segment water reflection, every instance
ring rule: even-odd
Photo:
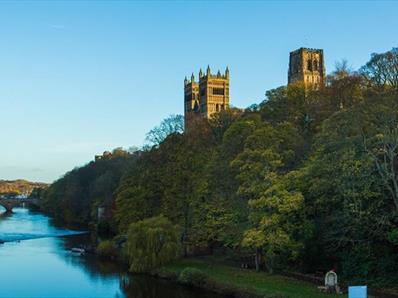
[[[90,235],[74,235],[69,231],[55,227],[49,218],[39,213],[31,212],[26,209],[15,208],[12,214],[0,214],[0,239],[6,235],[47,235],[51,237],[19,241],[7,242],[0,245],[0,297],[39,297],[43,298],[64,297],[102,297],[155,298],[221,298],[219,296],[194,290],[163,281],[144,276],[133,276],[126,274],[125,269],[111,262],[101,261],[90,255],[83,257],[74,256],[69,252],[70,248],[90,241]],[[53,237],[65,234],[70,235],[66,237]]]

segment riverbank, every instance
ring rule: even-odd
[[[189,284],[225,295],[242,298],[300,298],[305,298],[348,297],[345,295],[333,295],[320,293],[316,286],[309,283],[278,275],[272,275],[262,272],[256,272],[252,270],[244,269],[218,264],[205,259],[182,259],[165,266],[151,273],[158,277],[169,279],[178,282]],[[197,276],[202,275],[195,281],[194,274],[192,276],[193,280],[181,279],[181,272],[186,271],[189,267],[188,271],[195,272]]]

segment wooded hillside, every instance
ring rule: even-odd
[[[11,193],[20,194],[28,194],[28,195],[36,188],[44,188],[48,186],[48,184],[36,182],[31,182],[26,180],[20,179],[16,180],[0,180],[0,194],[7,194]]]

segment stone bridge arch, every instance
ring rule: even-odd
[[[38,204],[37,200],[33,199],[23,199],[9,198],[11,199],[0,198],[0,206],[4,207],[6,211],[4,212],[9,213],[11,213],[13,208],[15,207],[22,206],[25,202],[25,204],[30,205],[38,206]]]

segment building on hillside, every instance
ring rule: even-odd
[[[288,76],[288,85],[298,82],[304,83],[304,86],[310,88],[314,89],[318,89],[325,85],[325,76],[324,55],[322,49],[301,48],[289,53],[290,54]]]
[[[197,117],[200,117],[208,119],[215,113],[229,108],[229,82],[230,76],[228,66],[223,75],[219,70],[216,75],[211,74],[210,66],[208,66],[205,75],[200,69],[199,74],[199,80],[195,82],[195,77],[193,73],[190,81],[185,77],[184,84],[184,105],[185,127],[187,127],[191,121]]]
[[[102,155],[95,155],[95,161],[97,161],[111,158],[112,157],[112,153],[109,151],[104,151]]]

